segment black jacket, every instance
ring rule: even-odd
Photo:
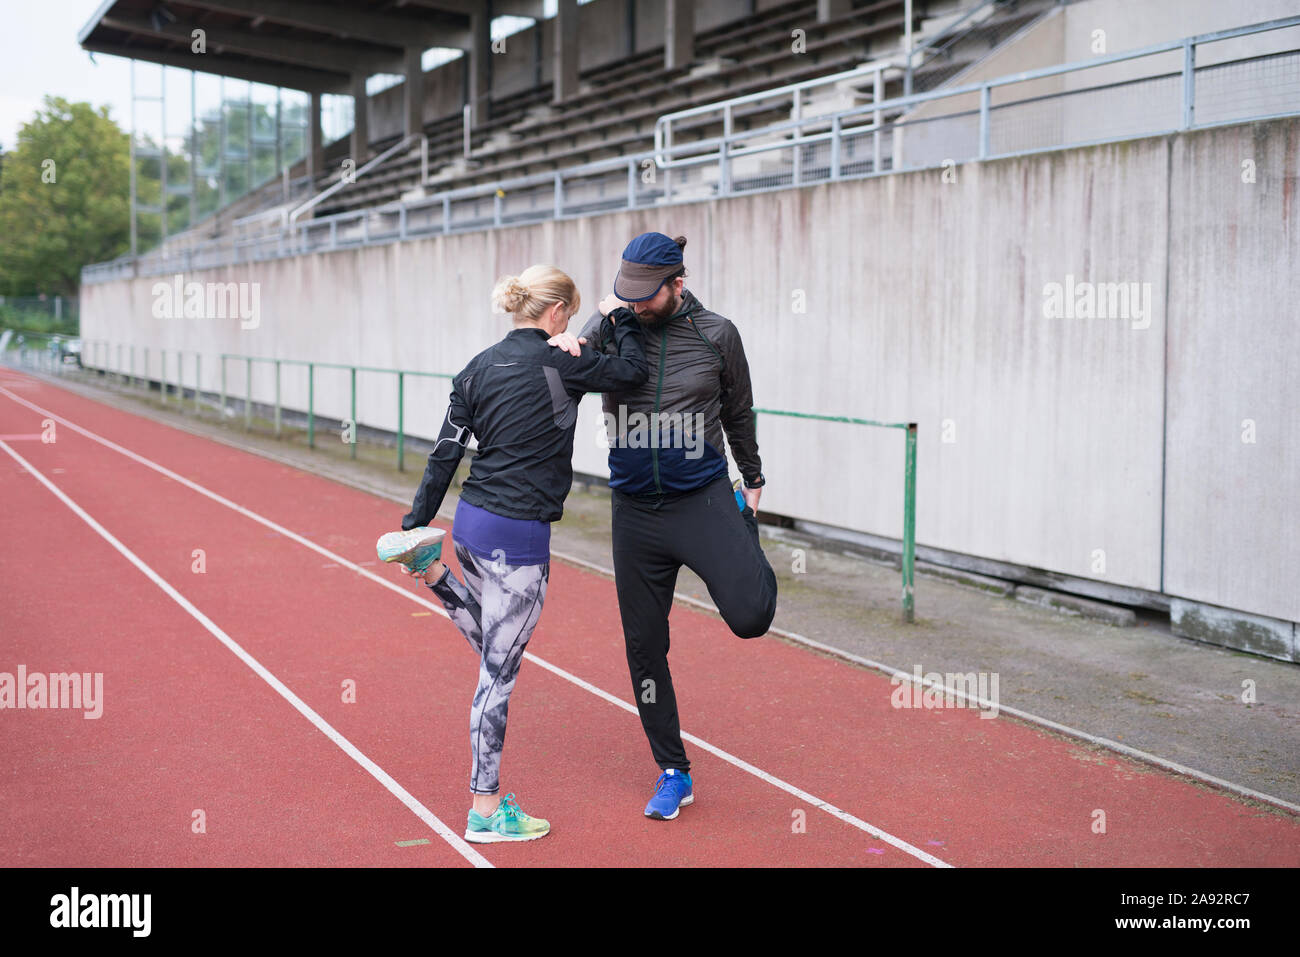
[[[572,454],[578,402],[586,392],[635,388],[646,380],[648,373],[640,325],[631,310],[619,309],[603,323],[602,333],[617,354],[606,354],[585,346],[579,358],[547,344],[547,333],[534,327],[515,328],[501,341],[478,355],[454,378],[448,411],[410,512],[402,519],[403,530],[423,526],[434,520],[472,433],[479,447],[461,492],[461,499],[504,517],[554,522],[560,518],[572,481]]]
[[[604,391],[603,404],[611,446],[609,458],[610,487],[628,494],[654,495],[696,490],[728,472],[723,443],[724,435],[747,487],[763,485],[753,411],[753,400],[749,369],[738,329],[731,321],[705,308],[689,289],[685,289],[678,312],[661,326],[644,330],[649,376],[644,382]],[[597,313],[581,334],[599,349],[611,353],[617,345],[606,336]],[[703,436],[692,435],[685,442],[672,431],[684,420],[697,425]],[[658,434],[649,442],[635,427],[649,418]],[[616,435],[608,424],[629,424]]]

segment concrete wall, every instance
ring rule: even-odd
[[[1173,594],[1282,619],[1300,621],[1300,377],[1296,364],[1300,353],[1300,169],[1300,123],[1232,127],[1176,139],[1172,153],[1166,461],[1166,589]],[[1254,182],[1243,182],[1245,160],[1254,164]]]
[[[83,287],[82,327],[85,338],[151,345],[155,379],[158,347],[204,351],[204,389],[216,391],[219,351],[454,372],[509,328],[487,305],[493,281],[535,262],[555,261],[579,281],[586,315],[610,284],[625,242],[647,228],[687,235],[688,284],[705,304],[732,318],[743,332],[759,406],[920,423],[917,534],[921,544],[1300,621],[1300,539],[1290,533],[1300,518],[1300,380],[1285,365],[1298,349],[1296,191],[1300,121],[1289,120],[962,166],[953,184],[932,171],[311,256],[186,276],[196,280],[259,282],[262,324],[245,331],[234,320],[153,318],[153,278]],[[763,506],[792,517],[898,538],[902,519],[903,436],[898,432],[760,417],[759,438],[769,483]],[[1075,281],[1135,283],[1152,291],[1148,318],[1046,318],[1045,287]],[[393,378],[361,375],[358,419],[388,429],[397,423]],[[408,386],[408,430],[433,435],[445,408],[444,382]],[[593,397],[580,419],[574,466],[602,474]],[[316,395],[324,415],[347,416],[347,375],[320,373]],[[305,375],[284,373],[285,404],[305,405]],[[273,398],[269,366],[254,377],[255,399]],[[1244,157],[1257,163],[1253,189],[1239,180]],[[1239,440],[1245,418],[1256,421],[1256,443]],[[229,389],[243,395],[242,370],[231,367]]]

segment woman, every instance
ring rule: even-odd
[[[449,409],[403,529],[378,539],[379,557],[423,578],[480,657],[479,679],[471,710],[471,802],[465,839],[477,843],[538,839],[549,832],[549,822],[524,814],[511,793],[499,801],[499,769],[510,696],[526,645],[540,615],[549,575],[550,523],[559,519],[572,482],[572,451],[579,399],[588,391],[619,391],[642,385],[648,374],[639,324],[630,310],[614,308],[604,320],[618,352],[609,356],[584,347],[577,356],[548,346],[548,339],[565,331],[581,300],[572,278],[553,266],[537,265],[498,281],[492,293],[493,307],[513,317],[514,329],[498,343],[478,355],[454,378]],[[454,521],[454,545],[464,582],[439,561],[444,530],[423,527],[435,518],[471,434],[479,445],[462,489]]]

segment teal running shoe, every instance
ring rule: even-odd
[[[403,564],[416,576],[422,576],[431,564],[440,558],[442,542],[446,533],[443,529],[424,527],[406,531],[386,533],[377,540],[377,552],[379,559],[385,562]]]
[[[529,816],[519,807],[514,794],[510,792],[499,804],[495,812],[489,817],[484,817],[471,808],[469,812],[467,826],[464,836],[465,840],[474,843],[487,843],[528,841],[538,839],[549,833],[550,825],[546,820]]]
[[[662,773],[656,781],[656,791],[645,808],[645,816],[655,820],[671,820],[677,817],[680,808],[693,803],[693,783],[688,772],[670,768]]]

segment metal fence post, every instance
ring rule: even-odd
[[[226,408],[227,382],[227,356],[221,353],[220,360],[220,413],[222,421],[224,421]]]
[[[275,405],[274,420],[275,434],[277,439],[281,437],[281,360],[275,360]]]
[[[129,381],[130,386],[134,389],[136,387],[136,383],[134,369],[135,364],[134,359],[135,352],[134,348],[134,344],[132,344],[129,349],[130,376]]]
[[[796,124],[793,133],[792,178],[792,185],[796,186],[800,185],[802,177],[802,154],[798,142],[802,137],[802,103],[801,88],[796,88],[793,92],[793,119]]]
[[[398,405],[397,450],[397,466],[399,471],[404,471],[404,374],[401,370],[397,372]]]
[[[166,364],[166,349],[160,349],[160,400],[164,405],[167,401]]]
[[[314,375],[314,363],[308,363],[308,442],[309,448],[314,449]]]
[[[882,112],[877,108],[873,113],[873,162],[872,173],[880,173],[882,154]],[[878,68],[875,72],[873,91],[873,103],[877,105],[884,99],[884,89],[882,69]]]
[[[908,423],[906,428],[905,491],[902,563],[902,595],[903,621],[911,623],[914,619],[914,605],[913,590],[915,551],[916,485],[917,423]]]
[[[990,147],[990,118],[991,88],[986,83],[980,90],[979,123],[979,158],[984,159],[989,155]]]
[[[148,347],[143,347],[144,384],[147,394],[151,388],[151,382],[149,370],[149,360],[148,362],[149,351]]]
[[[350,420],[352,427],[351,458],[356,459],[357,435],[356,402],[356,381],[357,371],[356,367],[351,367],[350,371],[351,381],[351,416]]]
[[[554,177],[554,193],[553,202],[554,206],[553,217],[557,219],[561,218],[563,214],[563,182],[561,173],[557,172]]]
[[[200,397],[201,393],[201,353],[196,351],[196,365],[195,394],[194,398],[196,414],[201,414],[201,409]]]
[[[637,173],[637,167],[635,159],[629,159],[628,164],[627,192],[628,190],[627,205],[628,209],[632,209],[636,207]]]
[[[251,380],[252,358],[246,358],[246,390],[245,413],[245,431],[251,430],[251,393],[252,391]]]
[[[1189,37],[1184,42],[1182,129],[1188,129],[1194,124],[1195,64],[1195,46]]]
[[[832,120],[831,152],[830,161],[830,176],[831,180],[837,180],[840,175],[841,126],[841,118],[837,113]]]

